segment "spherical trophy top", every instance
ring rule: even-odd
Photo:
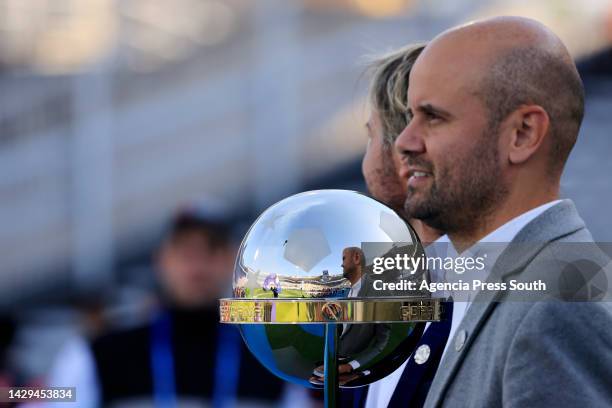
[[[264,211],[250,228],[240,247],[235,267],[233,287],[235,298],[339,298],[348,296],[351,287],[346,264],[343,269],[343,258],[348,250],[362,251],[367,273],[372,274],[374,258],[407,251],[411,255],[422,252],[418,238],[412,229],[396,212],[377,201],[357,192],[341,190],[320,190],[297,194],[281,201]],[[374,291],[362,291],[361,297],[377,297]]]
[[[440,315],[439,302],[404,284],[427,279],[427,271],[408,262],[399,267],[384,263],[384,259],[408,260],[424,257],[424,251],[414,231],[394,210],[377,201],[357,192],[341,190],[321,190],[297,194],[281,201],[264,211],[248,231],[239,249],[235,266],[233,285],[233,298],[220,300],[221,322],[239,324],[242,336],[250,350],[264,366],[285,380],[315,388],[323,386],[323,364],[326,339],[332,329],[337,335],[337,365],[350,364],[350,372],[339,376],[340,387],[353,387],[368,384],[390,374],[408,358],[424,325],[418,322],[438,320]]]

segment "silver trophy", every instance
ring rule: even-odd
[[[441,301],[419,290],[419,283],[429,278],[423,262],[409,262],[425,258],[422,245],[412,228],[393,210],[381,203],[357,192],[341,190],[321,190],[297,194],[281,201],[264,211],[250,228],[239,249],[234,271],[233,298],[220,299],[220,322],[237,324],[248,347],[261,363],[282,379],[311,388],[324,388],[326,407],[335,407],[338,387],[360,387],[381,379],[396,370],[410,355],[423,330],[424,322],[441,320]]]

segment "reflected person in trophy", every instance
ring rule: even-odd
[[[389,324],[354,324],[344,323],[340,326],[342,331],[340,335],[338,353],[340,360],[338,367],[340,385],[345,385],[362,376],[368,375],[370,371],[359,368],[366,368],[385,348],[389,342],[391,330]],[[371,275],[366,272],[366,259],[363,250],[358,247],[346,247],[342,253],[342,261],[343,277],[349,280],[351,287],[347,296],[349,298],[378,297],[382,295],[373,288]],[[318,377],[321,381],[324,373],[324,366],[319,366],[313,372],[314,376]]]

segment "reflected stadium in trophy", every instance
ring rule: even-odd
[[[326,395],[338,387],[353,387],[366,385],[391,373],[409,357],[424,327],[424,322],[440,320],[440,301],[418,291],[398,291],[380,290],[380,281],[387,283],[409,280],[417,282],[429,279],[427,270],[373,270],[375,258],[400,256],[423,257],[424,251],[415,232],[395,211],[377,201],[357,192],[342,190],[321,190],[297,194],[281,201],[264,211],[248,231],[240,247],[235,266],[232,298],[220,300],[221,322],[239,324],[241,333],[248,347],[262,364],[281,378],[311,388],[325,387]],[[337,367],[344,365],[349,368],[337,376]]]

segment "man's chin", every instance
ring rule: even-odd
[[[429,220],[432,222],[439,218],[440,212],[436,210],[434,205],[430,205],[433,203],[423,200],[416,200],[406,199],[404,206],[404,210],[407,216],[412,219],[417,219],[422,221],[427,224]]]
[[[414,194],[408,196],[404,203],[404,210],[410,218],[421,219],[426,218],[430,216],[432,206],[430,205],[429,200],[425,199]]]

